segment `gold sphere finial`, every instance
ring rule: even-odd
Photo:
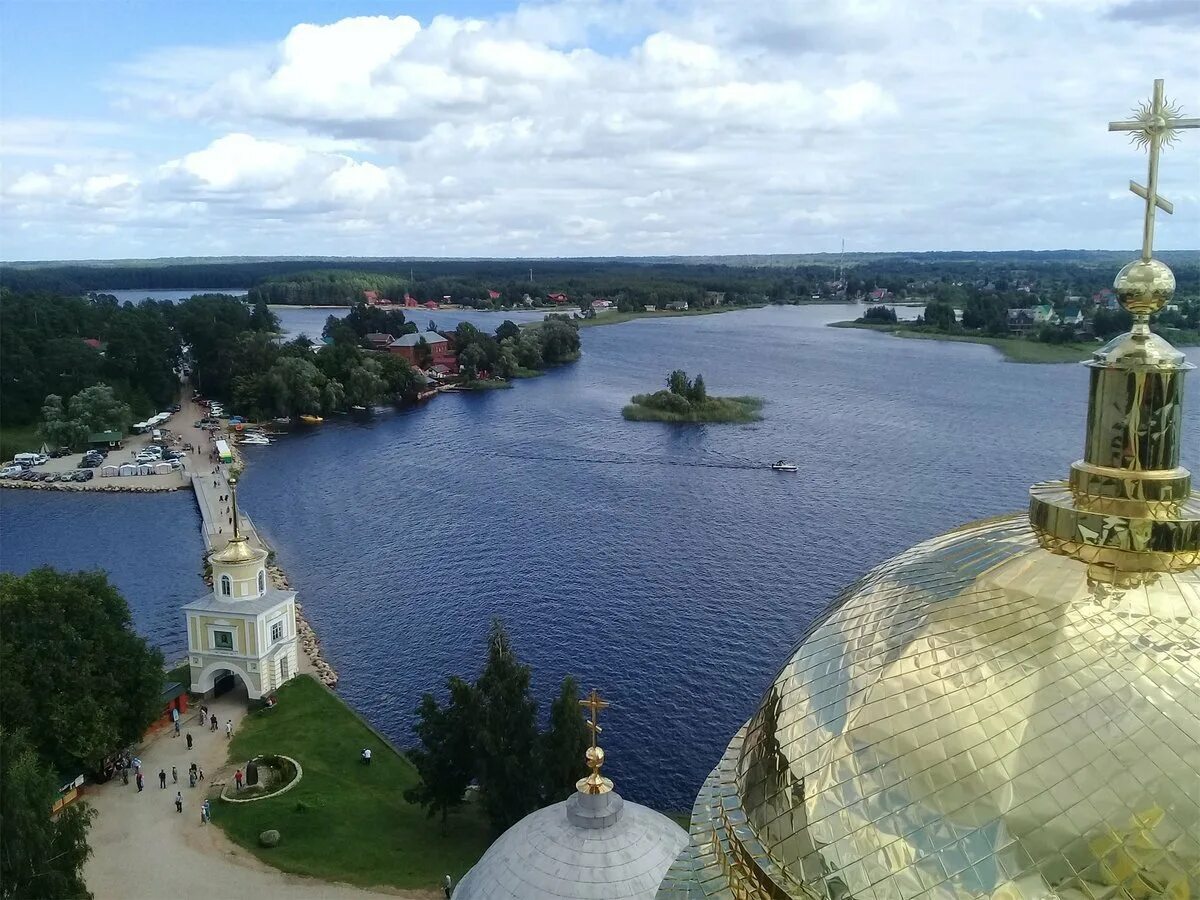
[[[1159,260],[1153,258],[1148,260],[1139,259],[1129,263],[1121,269],[1114,281],[1114,289],[1123,308],[1137,317],[1147,317],[1162,310],[1173,296],[1176,285],[1175,278],[1170,268]]]

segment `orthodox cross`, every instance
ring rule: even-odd
[[[597,690],[593,688],[587,698],[579,701],[580,706],[590,710],[590,719],[587,723],[592,735],[591,751],[588,755],[588,762],[594,773],[598,773],[599,768],[603,761],[603,755],[599,756],[594,752],[597,748],[597,735],[603,731],[598,722],[599,712],[607,708],[611,705],[601,698]]]
[[[1164,79],[1155,79],[1151,103],[1142,102],[1134,109],[1130,120],[1109,122],[1108,131],[1131,132],[1131,140],[1140,147],[1147,147],[1149,151],[1148,178],[1145,187],[1130,180],[1130,190],[1146,202],[1143,234],[1142,259],[1148,262],[1152,257],[1152,250],[1156,208],[1168,214],[1173,213],[1173,204],[1157,194],[1159,156],[1162,149],[1175,141],[1179,129],[1200,128],[1200,118],[1185,118],[1177,105],[1164,100]]]

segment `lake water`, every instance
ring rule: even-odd
[[[267,448],[252,448],[241,494],[257,525],[274,546],[341,680],[339,692],[384,732],[406,745],[420,693],[441,690],[447,674],[475,675],[491,618],[502,617],[521,656],[533,666],[533,688],[544,713],[563,674],[572,673],[612,698],[604,739],[610,774],[626,797],[663,808],[689,807],[700,784],[812,619],[853,579],[914,542],[972,519],[1025,508],[1029,483],[1064,476],[1082,449],[1086,387],[1083,367],[1013,365],[985,346],[912,340],[823,326],[850,313],[846,307],[775,308],[705,317],[649,320],[583,331],[583,360],[505,391],[443,396],[420,408],[382,415],[368,424],[342,420],[292,435]],[[88,496],[3,491],[0,537],[5,568],[106,566],[130,600],[138,627],[176,656],[182,648],[180,604],[201,590],[199,525],[190,496]],[[656,388],[673,367],[703,373],[711,393],[764,396],[764,422],[746,426],[673,427],[623,421],[619,411],[632,393]],[[1184,464],[1197,471],[1200,433],[1189,415]],[[764,466],[784,456],[801,465],[799,476],[772,472]],[[288,310],[284,327],[310,327],[293,318],[318,311]]]

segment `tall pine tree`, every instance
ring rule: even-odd
[[[407,754],[422,778],[420,784],[405,791],[405,800],[426,807],[429,818],[439,814],[444,832],[448,813],[463,803],[465,792],[473,777],[475,768],[474,733],[477,704],[475,687],[460,678],[452,677],[448,679],[449,698],[445,707],[440,707],[431,694],[425,694],[417,710],[418,720],[414,730],[421,742],[420,747],[409,750]]]
[[[543,805],[567,799],[575,789],[576,782],[587,775],[585,753],[590,743],[590,736],[580,703],[579,684],[572,675],[563,678],[559,695],[551,706],[549,730],[541,736],[541,761],[543,796]]]
[[[484,809],[494,830],[499,834],[539,806],[541,784],[534,764],[540,743],[536,723],[536,705],[529,692],[530,669],[517,659],[502,623],[497,619],[493,623],[489,638],[487,663],[476,685],[479,707],[476,736],[477,774]]]

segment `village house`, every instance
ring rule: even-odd
[[[549,293],[546,298],[557,304],[562,304],[568,302],[568,296],[564,293]]]
[[[370,349],[377,350],[386,350],[393,341],[395,337],[389,333],[369,333],[365,335],[365,339],[370,347]]]
[[[1078,306],[1067,306],[1059,316],[1059,319],[1062,324],[1074,326],[1081,325],[1084,321],[1084,315]]]
[[[363,294],[365,301],[368,305],[384,305],[391,304],[389,300],[381,296],[379,292],[371,290],[364,290]]]
[[[403,298],[405,307],[412,308],[419,307],[419,302],[406,291]]]
[[[873,302],[885,302],[893,297],[892,293],[885,288],[877,288],[869,292],[868,299]]]
[[[689,303],[685,300],[679,300],[673,301],[667,303],[665,308],[669,310],[678,311],[687,311],[689,308]]]
[[[1026,335],[1032,332],[1036,327],[1033,310],[1025,308],[1010,308],[1007,312],[1007,323],[1010,334],[1017,335]]]
[[[607,312],[613,308],[613,304],[610,300],[603,298],[597,298],[591,302],[591,309],[598,313]]]
[[[710,305],[718,306],[723,304],[725,299],[725,292],[707,291],[706,290],[705,295],[706,302]]]
[[[455,373],[458,369],[457,359],[451,340],[436,332],[415,332],[403,335],[390,343],[387,350],[404,358],[415,367],[423,369],[433,369],[442,365],[448,373]],[[429,351],[428,359],[423,359],[420,348],[423,341]]]
[[[501,294],[499,291],[488,289],[487,293],[489,300],[493,301],[497,300],[501,298]]]

